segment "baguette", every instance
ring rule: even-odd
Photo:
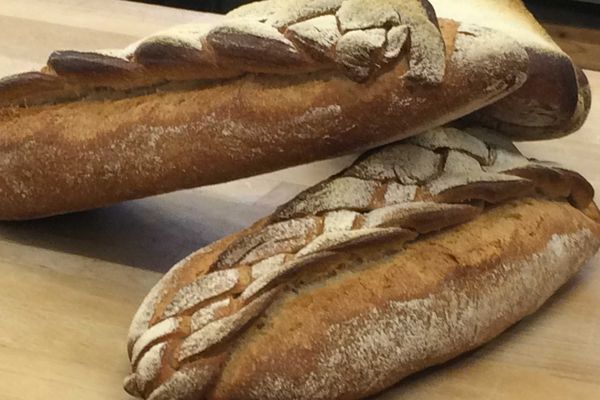
[[[467,118],[470,123],[483,124],[504,134],[515,140],[536,140],[557,138],[578,130],[586,119],[591,107],[591,92],[587,78],[582,70],[574,65],[570,57],[560,49],[544,29],[528,11],[521,0],[430,0],[439,17],[452,19],[466,23],[473,23],[503,32],[517,41],[527,50],[529,57],[528,81],[518,90],[507,97],[474,113]]]
[[[376,394],[413,372],[445,361],[489,341],[511,325],[536,310],[600,248],[600,213],[593,203],[593,189],[584,178],[557,165],[525,158],[507,141],[482,128],[457,129],[445,127],[366,153],[346,170],[304,192],[246,230],[223,239],[195,253],[174,267],[150,292],[131,323],[128,349],[133,373],[124,381],[128,393],[148,400],[278,400],[359,399]]]
[[[28,219],[104,206],[121,201],[182,189],[222,182],[331,157],[390,142],[454,120],[504,97],[524,84],[529,61],[525,49],[505,34],[471,24],[438,19],[426,0],[379,0],[367,3],[356,0],[268,0],[244,6],[212,26],[192,24],[146,38],[121,51],[80,52],[62,51],[52,54],[42,72],[32,72],[0,79],[0,220]]]

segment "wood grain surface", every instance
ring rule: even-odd
[[[128,400],[121,388],[122,379],[128,371],[125,347],[126,332],[133,313],[148,290],[172,264],[197,248],[249,224],[298,192],[347,164],[353,157],[346,157],[222,185],[187,191],[126,203],[109,208],[31,222],[0,223],[0,400]],[[564,288],[535,316],[528,318],[488,345],[449,364],[418,374],[376,398],[380,400],[538,399],[551,400],[577,399],[592,400],[600,399],[600,257],[596,257],[581,274]],[[112,0],[0,0],[0,76],[38,67],[52,50],[59,48],[85,49],[119,47],[153,31],[178,23],[211,19],[209,15]],[[527,155],[558,161],[583,173],[596,188],[600,187],[600,106],[596,106],[582,131],[562,140],[520,145]],[[595,91],[600,91],[600,73],[590,72],[588,76]]]
[[[594,29],[585,27],[571,26],[562,24],[550,23],[544,23],[543,25],[553,38],[569,56],[583,68],[600,71],[600,25]]]

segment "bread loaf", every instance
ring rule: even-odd
[[[152,290],[133,319],[128,340],[132,373],[124,382],[130,394],[149,400],[358,399],[380,392],[413,372],[444,361],[487,342],[526,315],[534,311],[581,267],[600,247],[600,213],[592,201],[593,189],[581,176],[554,164],[525,158],[509,142],[482,128],[457,129],[446,127],[365,153],[348,169],[306,191],[248,229],[214,243],[177,264]]]
[[[529,57],[529,68],[527,81],[519,90],[507,97],[469,116],[469,120],[492,128],[516,140],[533,140],[548,139],[563,136],[579,129],[588,115],[591,105],[591,93],[587,79],[583,71],[573,64],[569,56],[561,50],[544,29],[528,11],[521,0],[430,0],[440,18],[448,18],[466,23],[473,23],[503,32],[519,42],[527,50]]]
[[[438,19],[426,0],[381,0],[366,2],[355,0],[267,0],[246,5],[211,26],[192,24],[144,38],[126,49],[95,52],[60,51],[52,54],[45,69],[0,79],[0,219],[26,219],[103,206],[116,202],[186,188],[217,183],[355,151],[402,138],[456,119],[493,102],[519,88],[526,80],[528,53],[513,39],[504,34],[472,24]]]

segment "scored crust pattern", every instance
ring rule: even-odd
[[[91,52],[57,51],[50,56],[46,67],[40,72],[29,72],[0,79],[0,105],[29,105],[60,102],[82,98],[102,91],[119,90],[134,94],[136,89],[163,87],[167,89],[176,82],[214,80],[238,77],[248,72],[272,74],[296,74],[322,70],[339,69],[353,81],[365,81],[386,65],[406,58],[409,67],[407,77],[425,83],[435,84],[442,81],[445,71],[445,46],[432,7],[424,0],[372,0],[366,8],[362,0],[267,0],[252,3],[233,11],[215,25],[195,24],[183,25],[145,38],[122,50],[110,50]]]
[[[498,204],[512,199],[535,195],[568,200],[575,207],[583,209],[593,200],[593,187],[581,176],[551,163],[527,159],[509,142],[482,128],[457,129],[446,127],[435,129],[416,137],[367,152],[346,170],[302,193],[267,218],[229,242],[202,273],[184,275],[190,259],[183,260],[150,292],[135,317],[129,334],[129,353],[133,372],[125,382],[126,390],[133,395],[152,400],[202,398],[210,392],[227,358],[226,345],[267,308],[280,289],[296,274],[346,249],[389,239],[401,242],[417,241],[420,235],[441,230],[474,219],[486,204]],[[211,247],[191,256],[197,259],[208,258]]]

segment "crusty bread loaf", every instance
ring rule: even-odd
[[[148,295],[134,318],[128,338],[132,373],[124,382],[128,393],[150,400],[278,400],[359,399],[383,390],[410,373],[444,361],[484,343],[538,307],[600,248],[600,213],[592,202],[593,188],[580,176],[554,164],[525,159],[510,143],[483,129],[442,128],[367,153],[346,170],[306,191],[248,229],[224,239],[188,257],[172,269]]]
[[[588,115],[591,105],[591,93],[587,79],[582,70],[575,66],[569,56],[561,50],[544,29],[528,11],[521,0],[430,0],[440,18],[448,18],[467,23],[473,23],[503,32],[516,40],[527,50],[530,62],[527,82],[516,92],[501,100],[472,114],[468,119],[472,122],[483,124],[509,136],[514,140],[537,140],[563,136],[579,129]]]
[[[129,199],[225,181],[351,152],[412,135],[455,119],[495,101],[522,86],[528,67],[528,55],[516,41],[504,34],[470,24],[438,19],[426,0],[378,0],[367,4],[357,0],[269,0],[244,6],[213,26],[190,25],[146,38],[121,51],[84,52],[66,51],[53,53],[45,70],[0,79],[0,219],[26,219],[97,207]]]

